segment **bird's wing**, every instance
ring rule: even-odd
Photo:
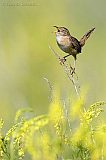
[[[80,42],[75,38],[71,36],[72,37],[70,37],[73,48],[79,53],[81,53],[81,49]]]
[[[91,33],[96,29],[94,28],[91,29],[86,33],[85,34],[80,40],[80,44],[82,48],[85,44],[86,40],[90,37]]]

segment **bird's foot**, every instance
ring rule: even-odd
[[[66,59],[64,57],[59,59],[60,60],[60,64],[63,65],[65,63]]]

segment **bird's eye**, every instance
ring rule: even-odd
[[[60,32],[59,28],[58,31],[59,32]]]

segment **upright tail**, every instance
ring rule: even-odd
[[[85,34],[80,40],[80,44],[82,48],[85,44],[86,40],[90,37],[91,33],[96,29],[94,28],[91,29],[86,33]]]

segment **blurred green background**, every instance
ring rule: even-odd
[[[36,114],[46,113],[48,109],[50,103],[48,99],[49,93],[48,87],[46,83],[43,78],[44,77],[48,78],[52,85],[57,86],[65,98],[69,93],[72,98],[74,94],[74,90],[72,85],[69,81],[64,73],[62,68],[57,61],[55,57],[51,52],[48,46],[50,44],[58,53],[65,54],[56,46],[55,35],[51,33],[54,31],[53,25],[64,26],[68,28],[73,36],[80,39],[82,35],[92,27],[96,27],[95,31],[87,42],[83,49],[82,54],[78,56],[77,67],[77,72],[79,80],[81,87],[86,85],[89,89],[88,90],[86,103],[90,104],[96,101],[105,100],[106,86],[106,44],[106,0],[91,0],[87,1],[83,0],[49,0],[25,1],[22,2],[34,2],[38,5],[32,6],[0,6],[0,115],[4,120],[8,128],[13,120],[15,113],[19,108],[26,107],[30,107],[34,109]],[[70,58],[72,61],[73,59],[71,56]],[[4,1],[0,1],[0,3]]]

